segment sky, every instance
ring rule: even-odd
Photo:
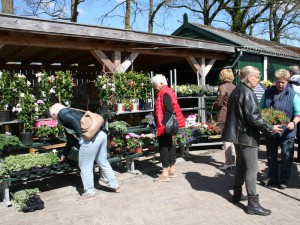
[[[103,23],[99,20],[100,16],[108,12],[118,3],[125,0],[86,0],[84,3],[80,4],[78,10],[79,14],[77,22],[83,24],[95,25],[115,28],[124,29],[124,18],[119,15],[125,15],[125,4],[122,6],[117,8],[113,14],[110,14],[111,17],[104,21]],[[162,10],[160,10],[155,19],[156,24],[155,22],[154,26],[153,33],[160,34],[170,35],[178,28],[182,25],[183,17],[184,13],[188,13],[189,22],[196,22],[200,23],[199,19],[195,18],[188,10],[184,9],[178,9],[172,12],[172,16]],[[134,20],[133,30],[147,32],[148,30],[147,18],[148,16],[146,11],[137,18],[130,18],[132,23]],[[17,12],[21,11],[25,8],[21,4],[22,0],[14,0],[15,7]],[[289,41],[289,42],[283,44],[295,45],[294,46],[300,47],[300,42],[293,42]],[[217,26],[224,28],[224,24],[218,22]],[[41,18],[48,19],[52,19],[46,16],[41,16]],[[67,8],[65,12],[70,12]],[[294,31],[298,34],[298,29]],[[268,40],[268,36],[263,37]],[[226,20],[224,16],[222,20]],[[65,0],[68,2],[71,0]],[[1,9],[1,3],[0,5],[0,11]]]

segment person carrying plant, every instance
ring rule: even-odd
[[[151,82],[153,83],[154,89],[158,91],[155,105],[154,110],[154,114],[156,125],[156,129],[160,155],[162,163],[162,172],[159,177],[154,180],[157,181],[166,182],[170,181],[170,178],[174,178],[178,176],[175,172],[175,148],[173,145],[172,135],[168,134],[165,130],[165,126],[168,121],[171,117],[172,113],[175,113],[177,119],[178,127],[182,129],[185,125],[185,120],[184,118],[177,100],[177,97],[172,89],[167,85],[167,81],[164,75],[159,74],[151,78]]]
[[[263,108],[268,108],[272,107],[276,110],[284,111],[289,119],[283,127],[283,131],[278,135],[265,135],[265,139],[267,151],[268,169],[268,178],[262,181],[261,183],[266,186],[274,185],[278,185],[281,190],[287,188],[287,183],[289,178],[291,174],[291,169],[293,161],[294,153],[294,146],[295,138],[297,130],[297,125],[300,120],[300,98],[296,91],[294,91],[288,83],[290,78],[290,74],[288,70],[284,69],[280,69],[275,72],[275,79],[276,77],[275,85],[267,90],[261,100],[260,107]],[[282,159],[279,177],[278,174],[278,150],[279,146],[281,149],[281,157]]]
[[[93,173],[94,161],[96,161],[99,167],[102,171],[104,176],[108,181],[110,186],[114,192],[119,193],[120,189],[113,170],[112,169],[110,164],[107,159],[107,135],[104,131],[100,130],[98,132],[90,141],[84,139],[80,123],[80,121],[84,114],[83,112],[68,108],[58,102],[49,108],[50,115],[53,119],[57,119],[59,124],[65,127],[66,134],[73,136],[73,141],[68,141],[67,146],[70,145],[79,146],[79,151],[78,162],[81,173],[81,177],[83,184],[84,189],[84,193],[78,198],[78,201],[83,201],[95,199],[94,177]]]

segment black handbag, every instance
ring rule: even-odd
[[[173,136],[177,134],[179,129],[177,120],[175,112],[173,112],[170,118],[166,124],[165,128],[165,132]]]

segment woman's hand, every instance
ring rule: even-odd
[[[283,125],[274,125],[272,131],[272,133],[281,133],[283,131],[282,126]]]
[[[293,130],[296,126],[296,123],[294,121],[290,121],[292,122],[289,122],[286,128],[289,130]]]

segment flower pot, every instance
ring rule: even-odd
[[[133,103],[131,103],[131,111],[138,111],[139,109],[139,103],[135,102]]]
[[[142,147],[138,147],[137,149],[136,147],[136,153],[142,153],[143,152]]]
[[[146,102],[144,105],[144,110],[148,110],[152,109],[152,103],[150,102]]]
[[[8,111],[0,110],[0,122],[5,122],[10,121],[10,111]]]
[[[115,108],[116,112],[124,112],[125,110],[125,104],[121,103],[116,103]]]
[[[33,138],[34,134],[31,132],[24,132],[26,133],[21,133],[21,139],[23,144],[26,145],[32,145],[33,143]]]

